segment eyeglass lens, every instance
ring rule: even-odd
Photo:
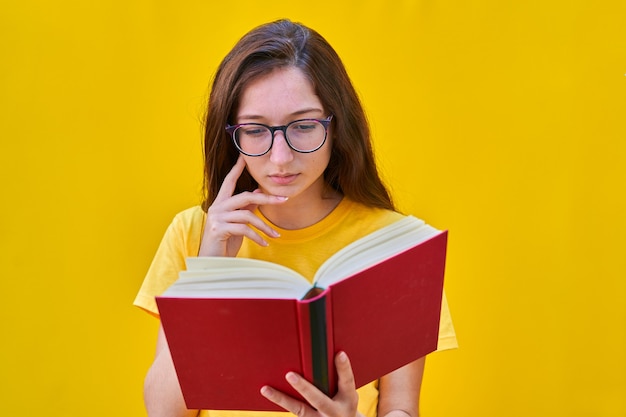
[[[318,149],[324,142],[326,133],[323,124],[316,120],[304,120],[294,122],[288,125],[286,129],[286,138],[291,147],[300,152],[310,152]],[[234,138],[238,146],[245,154],[258,155],[266,153],[271,148],[273,140],[272,135],[272,131],[266,126],[258,124],[245,124],[236,129],[234,133]]]

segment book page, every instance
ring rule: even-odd
[[[416,245],[441,232],[423,221],[412,216],[408,216],[402,219],[376,231],[358,240],[347,246],[328,259],[320,268],[314,278],[315,285],[324,288],[351,276],[365,269],[383,261]]]
[[[180,272],[179,279],[162,294],[167,297],[209,298],[263,298],[286,299],[301,299],[311,288],[311,284],[303,277],[296,272],[283,266],[269,262],[251,259],[223,257],[191,257],[186,260],[188,269]]]

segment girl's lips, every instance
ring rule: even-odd
[[[298,175],[296,174],[289,174],[285,175],[279,174],[275,174],[277,175],[270,175],[269,177],[273,183],[280,185],[287,185],[291,183],[296,179]]]

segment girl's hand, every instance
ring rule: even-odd
[[[299,375],[291,372],[286,375],[287,381],[307,400],[308,404],[287,395],[268,386],[264,386],[261,390],[261,394],[271,401],[299,417],[352,417],[357,416],[358,396],[355,387],[354,377],[348,357],[344,352],[340,352],[335,358],[335,362],[338,375],[338,392],[333,398],[329,397]]]
[[[267,195],[258,190],[233,195],[238,179],[246,166],[244,158],[240,155],[237,162],[226,176],[218,194],[213,203],[208,210],[202,240],[200,247],[199,256],[236,256],[241,246],[244,235],[261,246],[267,246],[267,242],[249,226],[253,226],[269,237],[279,237],[278,233],[253,213],[257,206],[262,205],[283,203],[288,198],[280,196]]]

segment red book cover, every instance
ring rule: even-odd
[[[191,409],[215,409],[267,411],[282,410],[258,393],[262,385],[268,385],[299,398],[283,377],[289,371],[297,372],[331,395],[336,391],[337,376],[334,367],[334,354],[344,350],[350,358],[358,388],[435,350],[437,346],[446,252],[447,235],[444,231],[328,287],[311,299],[195,298],[162,296],[156,298],[162,323],[187,407]]]
[[[447,233],[443,233],[388,260],[363,271],[355,276],[332,285],[329,292],[332,299],[334,352],[344,351],[349,355],[358,388],[437,349],[443,287]]]

